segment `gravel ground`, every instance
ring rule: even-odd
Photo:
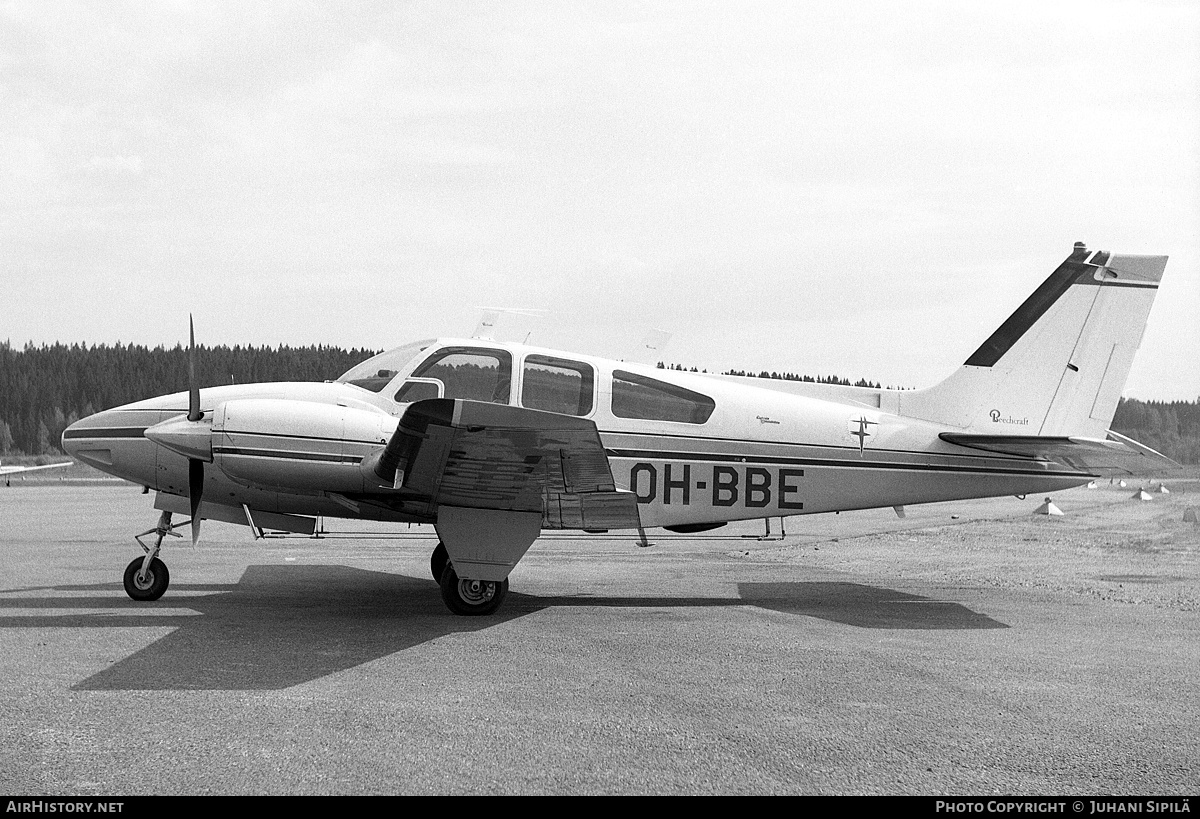
[[[624,539],[542,538],[516,570],[506,607],[495,618],[456,618],[445,611],[427,568],[433,541],[420,532],[390,539],[351,536],[251,542],[243,529],[208,523],[199,548],[171,544],[172,589],[156,604],[135,604],[120,590],[120,572],[137,551],[129,535],[154,523],[148,499],[129,487],[56,485],[0,489],[0,791],[34,795],[452,793],[491,794],[1193,794],[1200,790],[1200,529],[1182,517],[1200,498],[1200,483],[1178,482],[1149,502],[1131,501],[1134,486],[1073,490],[1055,498],[1065,517],[1031,516],[1040,497],[910,507],[904,520],[885,510],[789,519],[784,540],[750,539],[762,523],[720,537],[659,537],[645,550]]]

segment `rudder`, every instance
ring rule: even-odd
[[[1118,255],[1091,251],[1077,242],[1072,253],[950,377],[929,389],[900,393],[899,413],[970,431],[1025,435],[1070,435],[1103,438],[1109,427],[1143,333],[1168,257],[1162,256]]]

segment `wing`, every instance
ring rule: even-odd
[[[74,462],[62,462],[60,463],[36,466],[0,466],[0,475],[8,475],[17,473],[70,466]]]
[[[1156,474],[1181,468],[1179,464],[1154,450],[1110,430],[1105,440],[1079,437],[986,435],[962,433],[942,433],[939,437],[947,442],[990,452],[1057,462],[1081,471],[1100,476],[1130,475],[1134,476]]]
[[[430,505],[542,513],[544,528],[610,529],[639,527],[640,521],[634,494],[617,489],[595,424],[587,419],[528,409],[459,399],[429,399],[409,405],[390,442],[371,466],[377,476],[402,492],[428,499]]]

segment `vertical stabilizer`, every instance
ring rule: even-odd
[[[1091,252],[1077,242],[1071,255],[1039,287],[950,377],[932,388],[899,394],[899,413],[974,432],[1023,435],[1105,437],[1141,339],[1168,258]]]

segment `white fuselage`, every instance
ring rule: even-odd
[[[524,407],[533,393],[526,388],[527,361],[564,361],[593,370],[585,417],[597,425],[616,487],[635,493],[643,527],[686,525],[1055,490],[1087,482],[1092,475],[1045,461],[981,452],[947,443],[937,437],[949,427],[886,412],[887,391],[843,390],[853,401],[827,400],[762,386],[762,379],[736,379],[661,369],[519,345],[471,340],[431,340],[413,359],[384,378],[386,386],[374,391],[347,383],[281,383],[225,386],[200,390],[200,405],[211,428],[212,467],[204,471],[204,501],[266,512],[405,521],[429,521],[428,511],[386,499],[361,468],[362,461],[386,444],[409,402],[394,400],[425,361],[447,348],[502,352],[512,358],[511,378],[495,401]],[[170,495],[188,495],[188,458],[145,437],[145,430],[188,412],[188,393],[177,393],[110,409],[75,423],[63,435],[63,445],[73,456],[114,475]],[[703,421],[638,417],[613,406],[614,372],[704,397],[707,414]],[[415,383],[437,387],[436,379],[417,377]]]

